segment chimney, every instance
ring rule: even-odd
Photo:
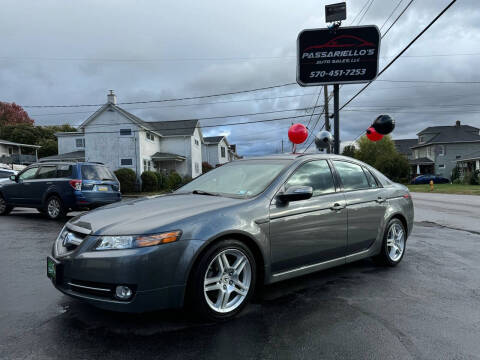
[[[457,126],[455,127],[460,127],[461,125],[461,121],[459,120],[457,120],[455,125]]]
[[[117,104],[117,100],[116,95],[115,95],[113,90],[109,90],[109,94],[107,96],[107,103],[109,103],[115,105]]]

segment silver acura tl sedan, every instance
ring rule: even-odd
[[[52,255],[47,258],[47,273],[56,288],[66,294],[103,308],[116,311],[143,312],[187,305],[202,317],[212,320],[225,320],[242,311],[257,287],[373,256],[380,265],[395,266],[401,261],[405,253],[407,237],[412,231],[414,213],[410,193],[405,186],[394,183],[375,169],[354,159],[336,155],[304,155],[292,154],[235,161],[213,170],[195,179],[175,192],[170,194],[107,206],[71,219],[61,231],[53,246]]]

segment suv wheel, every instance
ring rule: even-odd
[[[392,266],[396,266],[402,259],[404,255],[405,251],[407,235],[406,231],[402,222],[399,219],[395,218],[390,220],[386,228],[383,241],[382,248],[380,253],[375,259],[379,263],[383,265]]]
[[[225,240],[214,245],[202,256],[193,273],[190,301],[191,308],[205,320],[222,321],[230,319],[240,312],[248,302],[254,292],[256,280],[256,265],[254,257],[249,248],[241,242],[236,240]]]
[[[13,207],[13,206],[7,204],[5,200],[1,194],[0,197],[0,215],[7,215],[12,211]]]
[[[66,212],[61,200],[58,196],[54,195],[47,199],[45,210],[47,215],[50,219],[55,220],[62,218],[66,216]]]

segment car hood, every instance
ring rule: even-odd
[[[246,200],[214,196],[187,194],[172,194],[161,196],[144,198],[137,200],[123,202],[103,207],[96,210],[79,216],[72,219],[70,223],[77,226],[89,229],[93,235],[132,235],[154,233],[158,231],[176,230],[174,229],[165,228],[187,218],[214,210],[217,210],[243,202]]]

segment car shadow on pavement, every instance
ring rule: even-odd
[[[260,320],[278,313],[292,312],[285,317],[290,318],[290,314],[297,318],[303,310],[299,312],[297,308],[299,303],[312,298],[322,298],[328,301],[332,287],[347,287],[357,284],[370,274],[389,270],[376,267],[371,260],[364,260],[358,262],[304,276],[270,285],[264,286],[258,290],[250,304],[234,319],[226,323],[248,322],[252,326]],[[103,310],[77,300],[64,297],[62,317],[67,327],[85,331],[128,336],[148,336],[204,327],[208,327],[215,324],[202,321],[189,311],[182,309],[174,309],[140,314],[120,313]],[[321,304],[314,304],[316,312]]]

